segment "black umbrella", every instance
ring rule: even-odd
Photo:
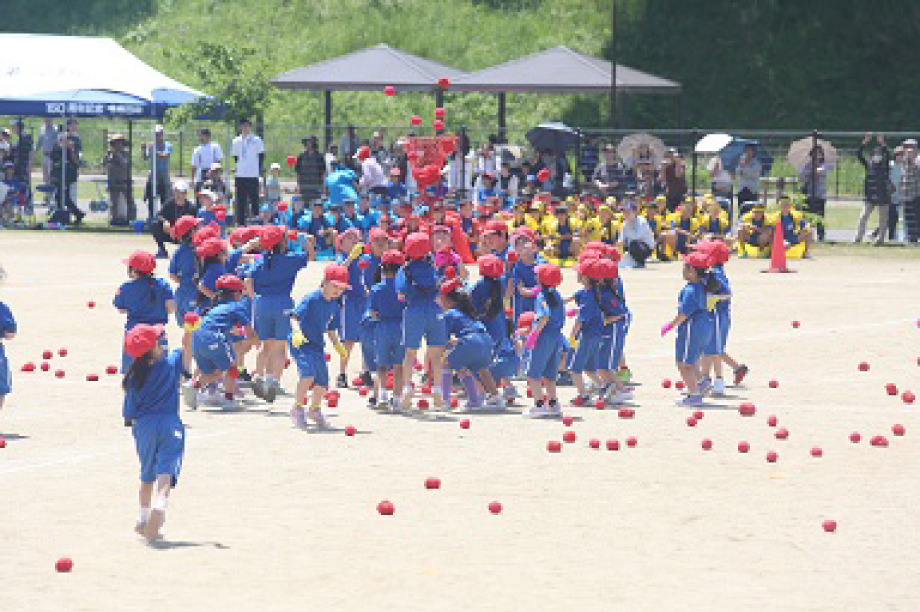
[[[529,130],[526,134],[527,139],[533,147],[539,151],[547,149],[551,150],[556,153],[563,153],[568,150],[578,148],[580,141],[580,133],[576,130],[558,122],[542,123],[536,127]]]

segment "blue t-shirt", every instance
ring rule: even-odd
[[[247,301],[236,301],[221,303],[211,308],[201,320],[199,331],[224,334],[234,329],[239,325],[246,326],[251,324],[252,307]]]
[[[560,333],[565,323],[565,312],[562,298],[555,288],[546,288],[537,295],[536,300],[534,323],[541,319],[546,318],[548,319],[541,333]],[[550,306],[547,300],[547,294],[555,296],[556,306]]]
[[[347,300],[356,300],[364,298],[367,294],[364,282],[364,272],[359,265],[362,256],[353,260],[348,264],[349,280],[350,289],[344,292],[343,295]],[[347,255],[341,253],[336,255],[336,262],[341,265],[345,265],[348,260]]]
[[[491,283],[498,283],[499,287],[499,301],[501,302],[502,289],[505,284],[499,279],[494,279],[480,278],[474,285],[470,291],[470,295],[477,319],[483,322],[489,330],[499,338],[506,336],[507,325],[505,323],[505,315],[503,306],[499,307],[498,313],[491,317],[487,317],[486,312],[486,308],[490,293],[490,287]]]
[[[595,296],[595,291],[591,289],[584,289],[579,291],[574,295],[579,306],[579,310],[577,320],[581,322],[581,333],[585,335],[598,335],[602,333],[604,325],[603,318],[604,316],[597,298]],[[598,297],[603,298],[600,290],[597,291]]]
[[[179,285],[178,290],[193,291],[196,287],[196,277],[198,272],[197,261],[194,246],[183,242],[175,251],[170,261],[168,272],[179,277]]]
[[[319,236],[319,231],[327,229],[331,226],[330,225],[325,215],[321,213],[315,216],[311,213],[306,214],[298,222],[298,229],[306,232],[315,237]]]
[[[168,283],[162,279],[154,277],[133,279],[121,285],[113,300],[113,305],[120,310],[126,310],[128,317],[125,328],[129,330],[139,323],[152,324],[166,324],[168,320],[166,302],[174,300],[174,293]]]
[[[790,214],[788,215],[780,215],[780,221],[783,232],[783,239],[791,245],[796,245],[801,241],[797,233],[806,227],[805,219],[800,219],[798,223],[796,223],[794,217]]]
[[[444,321],[449,336],[453,336],[459,339],[476,334],[487,334],[485,327],[481,322],[471,318],[456,308],[453,308],[443,313],[442,317]]]
[[[338,215],[337,220],[334,212],[329,220],[329,226],[340,233],[344,232],[355,227],[354,223],[350,219],[343,215]]]
[[[367,268],[362,270],[363,274],[362,282],[367,293],[375,284],[374,280],[377,270],[381,264],[381,258],[373,254],[367,254],[360,258],[368,262]]]
[[[389,278],[385,278],[371,288],[368,305],[368,310],[376,312],[379,320],[384,321],[402,320],[405,303],[398,300],[394,276]]]
[[[214,262],[209,264],[204,273],[201,277],[199,282],[203,284],[208,289],[213,292],[217,292],[216,283],[218,278],[226,272],[224,264],[220,262]]]
[[[712,274],[719,284],[719,288],[715,293],[718,295],[731,295],[731,289],[729,281],[724,271],[723,265],[719,264],[712,268]],[[716,312],[724,313],[729,311],[731,302],[730,298],[728,299],[720,300],[716,305]]]
[[[389,182],[387,186],[387,195],[389,199],[400,199],[406,197],[408,193],[406,186],[400,182]]]
[[[322,349],[324,345],[324,335],[330,328],[335,328],[339,325],[341,306],[341,300],[326,300],[323,296],[321,290],[315,290],[305,296],[295,308],[292,314],[297,320],[301,331],[307,342],[315,348]]]
[[[354,183],[357,177],[354,171],[347,169],[339,169],[327,175],[325,181],[330,203],[338,203],[347,200],[351,200],[358,201],[358,196],[354,187]]]
[[[15,333],[17,330],[17,325],[10,309],[5,303],[0,302],[0,335],[7,333]],[[2,337],[0,337],[0,341],[2,341]]]
[[[542,256],[538,255],[534,258],[534,263],[530,264],[525,263],[519,259],[512,267],[511,275],[515,289],[521,287],[532,288],[538,284],[536,279],[535,266],[546,262]]]
[[[396,290],[406,296],[407,304],[412,304],[417,302],[434,301],[438,291],[435,268],[428,257],[421,259],[414,259],[401,267],[396,276]]]
[[[307,254],[266,254],[247,271],[247,275],[253,279],[254,289],[257,295],[287,296],[291,294],[299,271],[307,266],[308,258]]]
[[[135,420],[141,417],[151,415],[178,415],[179,402],[178,389],[184,369],[182,358],[182,349],[177,349],[165,354],[151,366],[143,385],[139,388],[130,383],[125,393],[125,400],[123,406],[123,417],[127,420]]]
[[[678,309],[680,314],[684,315],[686,319],[681,325],[681,327],[687,326],[694,319],[704,315],[707,311],[706,295],[704,285],[698,281],[693,283],[687,283],[681,290],[679,294],[679,302]]]

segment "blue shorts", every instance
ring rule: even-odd
[[[448,340],[446,326],[443,320],[441,310],[437,303],[432,300],[418,302],[408,305],[405,309],[403,315],[403,342],[406,349],[419,350],[423,337],[428,346],[444,346]]]
[[[563,335],[559,332],[548,332],[544,330],[539,335],[536,344],[530,353],[529,360],[525,365],[527,379],[546,379],[555,380],[558,374],[563,344]]]
[[[127,373],[128,370],[134,359],[124,352],[124,340],[122,343],[122,352],[121,373]],[[164,333],[160,336],[159,343],[162,348],[168,349],[168,340],[164,329]],[[158,325],[163,323],[154,323]],[[125,335],[128,334],[126,330]]]
[[[318,387],[327,389],[329,382],[328,369],[323,348],[307,343],[305,343],[296,348],[290,341],[288,343],[292,358],[297,366],[299,379],[310,379]]]
[[[730,330],[731,322],[730,310],[719,310],[718,307],[714,313],[714,329],[709,341],[704,349],[703,354],[708,356],[724,354],[726,348],[728,335]]]
[[[5,346],[0,342],[0,396],[4,396],[12,392],[12,375],[8,359],[5,353]]]
[[[217,371],[227,370],[235,366],[236,359],[233,345],[225,335],[217,333],[198,330],[193,333],[192,340],[192,351],[194,359],[201,373],[207,375]]]
[[[375,339],[375,329],[378,324],[376,321],[364,319],[360,326],[360,343],[365,370],[372,371],[377,370],[376,344]]]
[[[254,299],[254,330],[261,341],[270,340],[285,341],[291,333],[290,313],[285,313],[294,307],[293,299],[288,295],[259,295]]]
[[[710,342],[710,338],[714,331],[711,317],[707,314],[695,316],[678,326],[675,353],[677,363],[686,365],[695,364],[703,353],[704,347]]]
[[[359,342],[361,338],[361,323],[366,311],[366,300],[363,296],[359,298],[348,298],[346,293],[346,297],[342,301],[339,332],[340,340],[344,342]]]
[[[185,428],[178,416],[174,414],[154,414],[141,417],[135,421],[132,429],[135,440],[136,450],[141,465],[140,474],[140,481],[147,484],[155,482],[158,475],[170,475],[172,479],[172,486],[175,486],[181,470],[185,444]]]
[[[516,375],[520,368],[521,360],[514,348],[513,343],[509,340],[505,340],[494,352],[492,364],[489,368],[490,372],[495,380],[508,379]]]
[[[521,296],[519,293],[515,292],[512,299],[513,311],[513,320],[514,326],[516,329],[518,319],[523,312],[533,312],[535,309],[536,298]]]
[[[618,371],[623,353],[626,339],[632,318],[630,314],[626,314],[623,318],[614,322],[609,326],[610,330],[610,335],[603,338],[598,354],[598,369]]]
[[[375,360],[378,367],[389,367],[401,365],[405,357],[405,347],[402,341],[402,324],[400,320],[383,320],[376,323],[374,331],[375,337]]]
[[[184,316],[189,312],[195,312],[197,307],[197,287],[183,287],[181,284],[175,293],[176,310],[175,314],[177,323],[181,328],[184,323]]]
[[[447,363],[451,369],[467,369],[475,372],[483,369],[487,369],[492,365],[494,344],[489,334],[476,333],[459,339],[456,345],[449,350]]]
[[[597,357],[600,349],[603,338],[598,334],[582,334],[580,339],[579,346],[577,350],[569,354],[567,365],[568,370],[574,373],[580,373],[586,371],[593,371],[599,369]]]
[[[562,259],[568,259],[572,257],[572,245],[573,239],[569,238],[559,240],[558,248],[559,258]]]

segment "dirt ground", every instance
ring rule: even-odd
[[[626,349],[637,382],[635,419],[619,419],[616,412],[567,407],[573,388],[561,392],[579,440],[550,455],[546,441],[562,439],[562,423],[524,420],[519,414],[402,416],[375,413],[351,390],[331,413],[328,433],[299,432],[289,422],[290,397],[279,399],[271,411],[254,400],[243,412],[182,411],[189,432],[183,473],[169,505],[165,545],[152,549],[134,534],[138,466],[129,429],[122,427],[119,377],[104,375],[105,365],[118,363],[124,319],[109,304],[125,274],[121,260],[135,248],[152,248],[145,236],[7,232],[0,234],[0,262],[9,275],[0,292],[19,320],[20,334],[7,344],[15,385],[0,416],[0,431],[8,443],[0,452],[0,579],[3,609],[12,610],[397,610],[401,612],[551,610],[707,611],[920,610],[920,532],[914,523],[920,484],[914,469],[920,459],[918,409],[885,394],[885,382],[919,392],[917,346],[920,261],[840,257],[791,262],[797,275],[761,275],[765,261],[731,260],[727,269],[735,294],[730,352],[752,368],[744,387],[713,403],[695,429],[684,424],[689,411],[674,406],[677,390],[661,388],[662,378],[675,379],[673,336],[661,340],[658,327],[672,317],[681,280],[677,264],[622,271],[634,319]],[[65,368],[66,377],[18,371],[25,361],[40,362],[43,349],[55,350],[51,369]],[[614,452],[589,449],[589,438],[624,440],[636,435],[639,445]],[[321,267],[313,264],[298,279],[296,298],[316,284]],[[766,420],[773,413],[791,435],[777,441]],[[53,564],[62,555],[74,559],[72,574],[57,574]],[[735,408],[745,399],[757,405],[756,417],[742,418]],[[395,516],[379,516],[375,505],[386,498],[396,504]],[[872,448],[867,440],[878,433],[889,437],[889,448]],[[563,295],[575,290],[575,274],[566,271]],[[428,475],[441,478],[442,490],[425,490]],[[504,504],[501,515],[490,515],[486,505],[494,500]],[[825,518],[839,522],[836,534],[822,531]],[[907,427],[904,438],[890,434],[895,422]],[[295,372],[288,369],[283,386],[293,389]],[[752,445],[748,455],[735,450],[741,439]],[[343,435],[345,425],[358,427],[357,437]],[[764,459],[770,449],[780,456],[774,465]],[[823,447],[823,458],[809,456],[812,446]],[[862,443],[847,440],[851,431],[862,433]],[[470,430],[460,429],[459,418],[472,419]],[[871,363],[870,372],[857,372],[859,361]],[[701,450],[704,437],[713,440],[713,450]],[[92,371],[101,381],[84,381]]]

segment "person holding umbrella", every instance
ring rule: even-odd
[[[800,181],[802,193],[806,195],[805,205],[809,211],[823,217],[825,213],[826,199],[826,183],[829,167],[825,162],[824,149],[820,144],[810,151],[809,159],[799,170]],[[824,241],[825,227],[823,222],[818,222],[817,227],[817,236],[819,241]]]

